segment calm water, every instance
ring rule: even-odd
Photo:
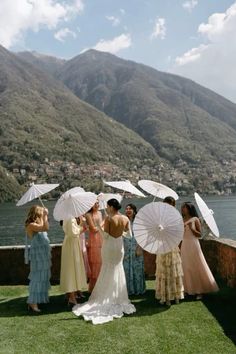
[[[26,204],[25,206],[20,207],[16,207],[15,204],[9,203],[0,204],[0,245],[4,246],[9,245],[20,245],[24,244],[25,233],[23,227],[25,218],[29,208],[33,203]],[[214,215],[222,238],[230,238],[236,240],[236,196],[212,196],[210,197],[203,197],[209,207],[214,211]],[[48,202],[45,202],[45,206],[49,209],[49,215],[50,227],[49,236],[51,243],[61,243],[64,236],[63,231],[59,225],[60,224],[53,219],[52,212],[56,201],[52,201]],[[142,199],[126,199],[123,201],[123,205],[132,202],[136,204],[138,208],[152,200],[148,198]],[[180,199],[177,204],[177,208],[180,209],[180,204],[184,201],[193,201],[193,198],[185,197]]]

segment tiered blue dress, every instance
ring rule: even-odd
[[[36,304],[45,303],[49,302],[49,298],[48,293],[50,286],[50,282],[51,270],[50,272],[51,264],[51,250],[49,240],[47,236],[47,232],[38,232],[33,234],[33,237],[30,244],[30,250],[28,258],[30,262],[30,273],[28,277],[30,281],[29,286],[29,296],[27,302],[29,304]],[[27,253],[26,255],[26,264],[27,262]]]
[[[144,264],[144,259],[142,254],[138,255],[136,254],[137,242],[132,232],[132,234],[130,238],[123,237],[124,249],[124,257],[123,264],[126,278],[128,294],[131,295],[139,295],[144,293],[146,289],[145,283]],[[132,224],[130,229],[132,230]]]

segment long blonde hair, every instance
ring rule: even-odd
[[[38,220],[36,219],[41,219],[43,215],[43,207],[37,205],[33,205],[30,209],[28,213],[27,217],[25,221],[25,227],[27,227],[30,223],[35,222]]]

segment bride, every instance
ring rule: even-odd
[[[104,231],[102,231],[103,238],[102,255],[102,265],[100,273],[95,286],[89,300],[85,303],[75,305],[72,310],[75,315],[80,316],[82,315],[86,321],[92,321],[93,324],[102,324],[113,320],[113,318],[121,318],[125,312],[125,314],[130,314],[136,311],[135,307],[130,302],[128,298],[125,276],[123,266],[123,260],[124,252],[122,236],[123,232],[129,231],[129,220],[126,216],[122,215],[118,212],[121,207],[119,203],[116,199],[110,199],[107,203],[107,209],[108,215],[105,219],[104,224]]]

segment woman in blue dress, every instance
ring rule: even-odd
[[[48,217],[48,209],[35,205],[30,208],[25,224],[27,239],[30,239],[30,250],[28,256],[28,246],[27,244],[25,258],[26,263],[30,262],[29,286],[28,309],[36,313],[41,312],[37,304],[49,302],[48,292],[50,287],[50,282],[51,252],[49,240],[47,236],[47,232],[49,228]]]
[[[129,238],[123,237],[124,249],[124,257],[123,264],[126,278],[128,294],[131,295],[136,295],[143,294],[146,289],[145,283],[144,266],[144,262],[143,251],[141,247],[137,243],[134,237],[132,229],[132,225],[136,214],[137,214],[137,209],[135,205],[130,203],[130,204],[126,205],[125,212],[126,216],[129,218],[131,226],[131,237]]]

